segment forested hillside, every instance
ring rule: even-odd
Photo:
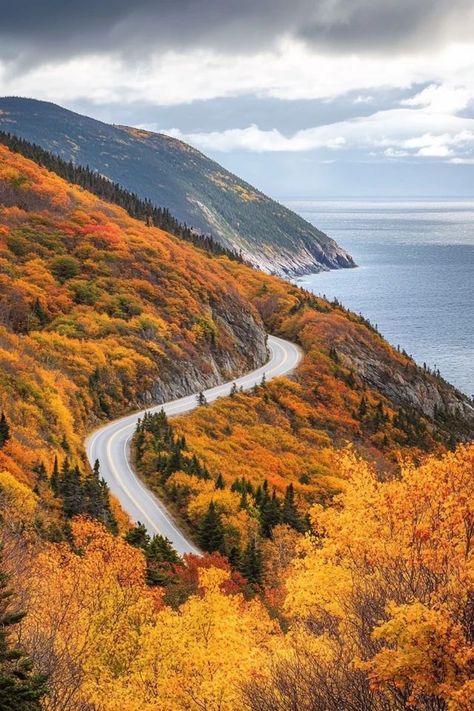
[[[69,161],[91,168],[143,198],[151,199],[155,205],[168,208],[174,217],[205,234],[212,234],[223,246],[242,253],[250,261],[268,271],[293,274],[323,269],[355,266],[353,260],[344,249],[322,232],[290,210],[276,202],[185,143],[164,135],[121,126],[112,126],[72,112],[50,103],[14,97],[0,98],[0,128],[35,143]]]
[[[308,514],[314,504],[328,505],[345,486],[340,474],[341,449],[349,446],[375,465],[382,477],[396,475],[401,455],[419,463],[431,451],[440,454],[460,442],[474,439],[474,404],[436,375],[418,367],[406,354],[392,348],[364,319],[286,283],[254,272],[239,282],[242,293],[256,305],[268,330],[301,344],[306,357],[293,377],[264,382],[247,394],[230,387],[229,397],[199,408],[189,415],[168,422],[158,415],[143,420],[134,439],[136,462],[151,487],[164,496],[204,550],[224,552],[248,578],[246,567],[249,542],[256,545],[256,557],[261,561],[251,576],[259,584],[264,574],[266,541],[272,538],[274,529],[283,524],[300,533],[309,530]],[[227,269],[233,274],[234,266],[229,263]]]
[[[11,709],[59,711],[267,711],[277,709],[336,711],[470,711],[473,687],[472,625],[473,445],[474,415],[472,401],[392,347],[361,317],[222,254],[213,253],[163,231],[0,145],[0,504],[1,584],[15,592],[5,603],[0,667]],[[247,395],[229,387],[229,397],[171,422],[161,415],[144,417],[135,436],[133,456],[145,480],[166,499],[205,553],[181,560],[161,536],[150,537],[142,525],[132,526],[100,478],[100,465],[86,467],[82,440],[92,427],[124,412],[195,391],[254,368],[266,360],[265,331],[299,342],[306,356],[295,375],[259,385]]]
[[[102,202],[89,193],[65,183],[56,176],[0,146],[1,262],[0,324],[2,329],[1,372],[3,405],[15,427],[15,442],[9,448],[19,447],[30,468],[36,460],[56,451],[63,456],[70,448],[77,456],[85,429],[100,417],[110,417],[128,408],[182,394],[207,382],[208,386],[261,363],[266,359],[264,330],[256,310],[238,294],[237,287],[216,259],[208,258],[160,230],[130,219],[123,210]],[[20,454],[14,451],[15,462]]]

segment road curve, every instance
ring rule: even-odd
[[[192,410],[197,406],[197,398],[194,394],[120,418],[107,424],[89,435],[85,443],[87,454],[91,467],[97,458],[100,463],[101,476],[105,479],[111,491],[119,500],[123,508],[135,522],[139,521],[143,523],[151,535],[158,533],[168,538],[179,554],[201,553],[178,527],[164,505],[144,484],[132,470],[129,460],[129,446],[139,417],[143,416],[144,412],[156,412],[163,409],[168,416],[180,415]],[[301,351],[295,344],[274,336],[268,336],[268,345],[270,356],[268,362],[263,366],[235,380],[206,390],[204,394],[208,402],[229,394],[230,388],[234,381],[239,388],[248,389],[261,382],[264,374],[266,380],[287,374],[297,366],[302,356]]]

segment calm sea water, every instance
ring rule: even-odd
[[[326,201],[290,201],[289,206],[335,239],[353,255],[360,268],[352,270],[341,270],[304,277],[298,282],[318,294],[324,294],[330,299],[337,297],[344,305],[370,319],[392,344],[401,346],[420,363],[426,362],[430,367],[439,368],[444,377],[468,395],[474,395],[474,200],[377,200],[365,201],[345,199]]]

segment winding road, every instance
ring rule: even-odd
[[[129,459],[129,446],[139,417],[143,416],[144,412],[156,412],[163,409],[168,416],[181,415],[194,409],[197,405],[197,398],[194,394],[131,414],[111,422],[92,433],[87,439],[85,445],[91,467],[97,458],[100,463],[101,476],[105,479],[111,491],[119,500],[123,508],[135,522],[139,521],[144,524],[151,535],[158,533],[168,538],[179,554],[194,553],[201,553],[179,528],[163,504],[144,484],[132,470]],[[235,380],[203,391],[208,402],[229,394],[233,382],[240,388],[248,389],[261,382],[264,375],[266,380],[287,374],[293,370],[301,360],[302,352],[295,344],[274,336],[268,336],[269,360],[265,365]]]

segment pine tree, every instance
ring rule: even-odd
[[[96,515],[97,520],[104,524],[107,529],[115,536],[118,532],[118,524],[110,506],[110,495],[109,488],[105,480],[101,478],[98,482],[98,490],[99,512],[97,516]]]
[[[159,563],[167,563],[178,564],[182,562],[178,554],[172,545],[169,539],[159,534],[155,534],[149,544],[147,554],[147,559]]]
[[[47,323],[48,319],[47,315],[39,299],[40,298],[36,298],[32,309],[33,313],[37,320],[40,326],[44,326]]]
[[[203,406],[207,404],[207,400],[205,395],[203,391],[200,391],[197,396],[197,401],[199,406]]]
[[[127,532],[125,539],[130,545],[140,549],[144,552],[147,563],[147,581],[149,585],[157,586],[161,586],[165,585],[169,582],[171,566],[182,564],[182,561],[169,540],[161,535],[157,534],[150,538],[144,525],[139,523]]]
[[[259,485],[256,490],[255,492],[255,496],[254,497],[256,506],[260,508],[264,496],[263,491],[261,486]]]
[[[44,461],[39,461],[36,466],[35,464],[34,470],[37,475],[38,481],[38,482],[42,481],[46,481],[47,477],[47,473],[46,468],[43,462]]]
[[[69,477],[70,472],[70,468],[69,461],[68,457],[65,457],[62,464],[60,472],[59,481],[59,492],[62,497],[64,491],[67,486],[67,482]]]
[[[241,494],[240,502],[239,505],[239,509],[244,510],[248,509],[248,504],[247,491],[244,489]]]
[[[5,443],[10,439],[10,428],[3,410],[0,417],[0,449],[4,447]]]
[[[219,513],[217,510],[213,501],[210,502],[208,510],[201,523],[199,533],[199,540],[201,548],[207,552],[219,551],[224,553],[224,531]]]
[[[249,582],[251,585],[261,585],[263,576],[263,565],[261,552],[254,539],[252,538],[249,542],[241,558],[239,570]]]
[[[335,346],[331,346],[329,350],[329,355],[332,361],[333,360],[337,365],[340,361],[339,356]]]
[[[216,479],[215,484],[215,488],[219,490],[223,490],[225,487],[225,483],[223,477],[221,473],[219,473]]]
[[[260,519],[261,535],[265,537],[270,537],[274,526],[281,522],[281,508],[274,488],[272,496],[269,495],[268,488],[263,487],[261,499],[259,507],[260,511]]]
[[[63,509],[66,516],[70,518],[82,512],[84,507],[83,502],[83,497],[80,471],[77,465],[72,469],[68,469],[64,479],[61,482],[62,489]]]
[[[12,612],[10,608],[11,592],[7,589],[8,579],[4,572],[0,570],[0,710],[5,711],[41,711],[41,699],[45,693],[45,677],[33,673],[31,660],[25,655],[22,649],[12,644],[9,637],[9,632],[12,627],[20,622],[25,613],[21,612]]]
[[[150,537],[148,533],[144,524],[138,522],[134,527],[130,528],[125,536],[125,540],[132,546],[136,548],[139,548],[146,552],[150,544]]]
[[[163,475],[165,480],[171,476],[175,472],[184,469],[183,460],[181,454],[181,450],[179,446],[174,445],[172,451],[166,460],[164,468]]]
[[[52,474],[50,480],[50,486],[54,493],[61,501],[64,516],[68,519],[80,514],[89,516],[104,524],[111,533],[116,534],[118,530],[118,525],[110,506],[109,488],[104,480],[100,478],[99,463],[96,459],[93,469],[87,476],[82,477],[78,465],[71,468],[67,456],[64,460],[60,471],[57,458],[55,456]]]
[[[229,562],[232,568],[236,569],[240,569],[241,559],[241,552],[237,546],[233,546],[230,551],[228,557]]]
[[[359,406],[358,410],[359,418],[362,419],[367,416],[367,401],[365,396],[362,396]]]
[[[289,484],[286,490],[282,510],[282,522],[301,532],[305,530],[304,522],[302,520],[295,503],[295,497],[293,484]]]

